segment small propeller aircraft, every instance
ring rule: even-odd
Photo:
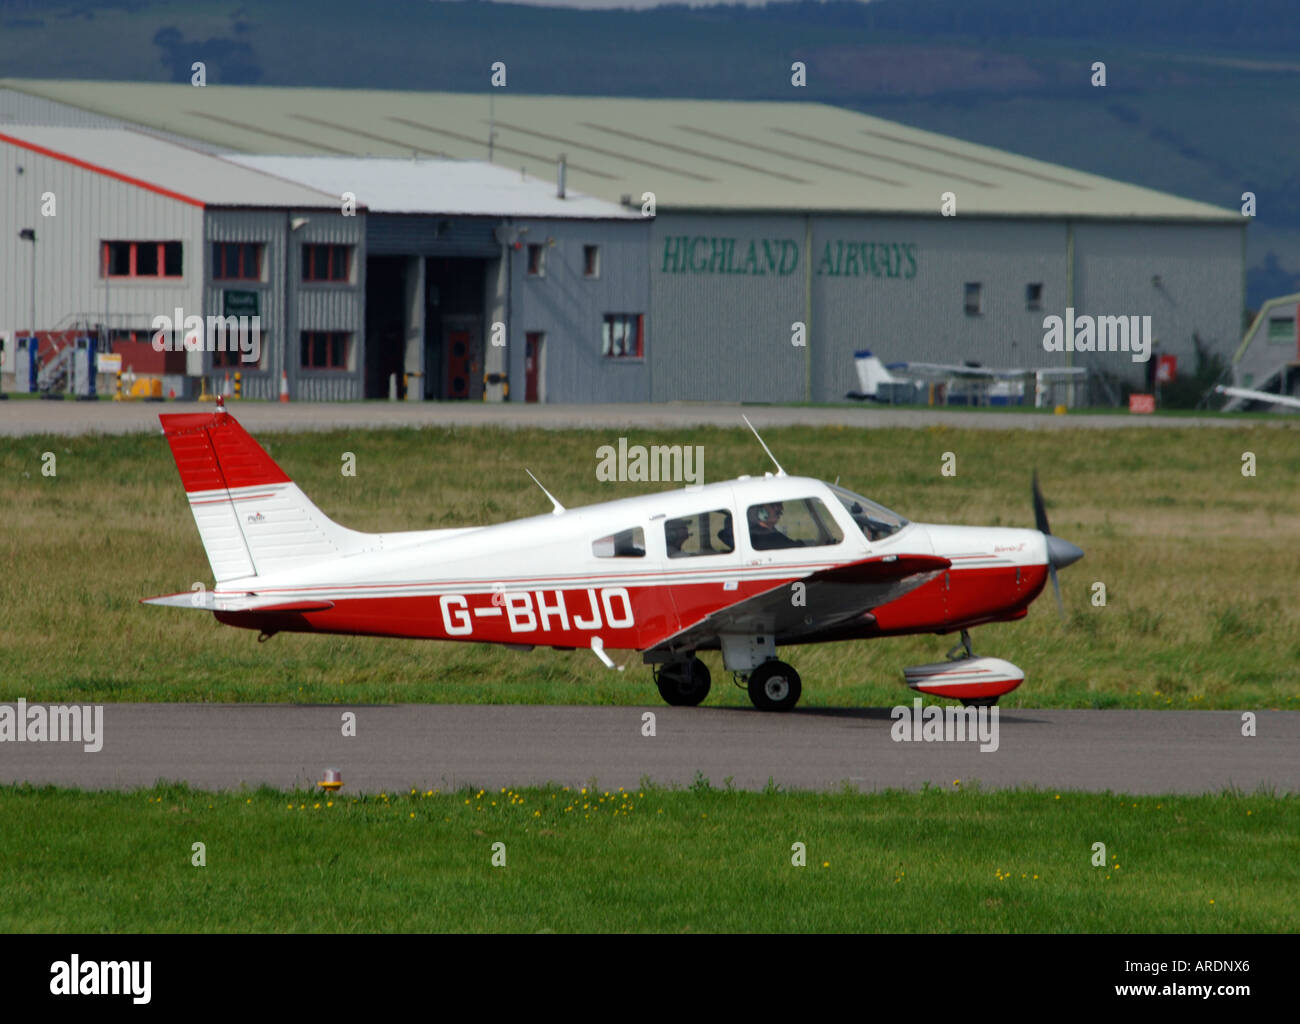
[[[1023,671],[1001,659],[972,655],[969,630],[979,625],[1022,618],[1050,576],[1061,604],[1056,572],[1083,556],[1081,549],[1051,534],[1036,475],[1033,484],[1035,530],[918,524],[836,484],[786,474],[758,435],[777,472],[566,510],[543,486],[551,513],[490,526],[379,534],[358,533],[328,519],[219,403],[215,412],[159,416],[216,580],[215,589],[149,598],[143,603],[208,610],[223,624],[259,630],[261,640],[283,631],[437,639],[590,650],[609,668],[615,667],[606,650],[639,651],[669,705],[698,706],[710,691],[710,672],[696,652],[720,649],[725,668],[746,685],[753,704],[762,710],[789,711],[801,697],[800,675],[775,655],[779,646],[924,633],[960,632],[961,640],[944,662],[905,669],[905,681],[914,690],[989,706],[1024,680]]]

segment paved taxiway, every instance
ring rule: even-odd
[[[1155,415],[1079,414],[1062,415],[944,409],[890,409],[872,405],[817,407],[692,403],[570,405],[464,402],[227,403],[249,432],[431,426],[496,426],[508,428],[677,429],[698,426],[743,427],[742,412],[759,428],[804,425],[866,428],[951,426],[955,428],[1063,430],[1135,427],[1222,427],[1295,424],[1300,417],[1241,420],[1230,417],[1179,417]],[[0,437],[43,433],[73,435],[95,432],[122,434],[160,431],[157,414],[213,411],[212,403],[81,402],[16,399],[0,403]]]
[[[1259,711],[1254,738],[1242,736],[1242,713],[1225,711],[1057,710],[1012,709],[1000,713],[998,750],[981,753],[976,742],[894,742],[889,709],[799,709],[786,715],[724,708],[421,705],[357,706],[110,704],[104,706],[102,750],[89,754],[80,743],[0,742],[0,782],[50,783],[87,788],[130,788],[181,779],[197,787],[223,789],[266,783],[278,788],[315,784],[328,766],[341,770],[347,792],[531,785],[555,782],[576,787],[595,779],[602,788],[637,786],[645,776],[659,783],[690,784],[699,770],[718,787],[730,776],[738,788],[761,789],[770,777],[787,788],[828,789],[847,781],[861,789],[918,788],[926,781],[951,788],[955,779],[989,788],[1025,786],[1148,794],[1217,792],[1232,787],[1251,793],[1261,786],[1279,793],[1300,791],[1300,711]],[[342,736],[343,712],[356,713],[356,737]],[[642,735],[645,712],[654,713],[655,736]]]

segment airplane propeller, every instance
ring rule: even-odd
[[[1061,619],[1064,624],[1066,619],[1057,571],[1058,567],[1063,568],[1069,566],[1083,557],[1084,553],[1079,547],[1051,534],[1044,500],[1035,470],[1033,475],[1032,490],[1036,528],[1046,537],[1049,570]]]

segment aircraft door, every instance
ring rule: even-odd
[[[682,629],[744,596],[733,500],[715,493],[707,499],[700,499],[700,508],[658,516],[651,520],[664,557],[664,565],[673,607]]]

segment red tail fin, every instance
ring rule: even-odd
[[[180,414],[162,414],[159,418],[171,449],[186,492],[190,493],[287,482],[291,480],[233,417],[223,411],[210,413]]]

